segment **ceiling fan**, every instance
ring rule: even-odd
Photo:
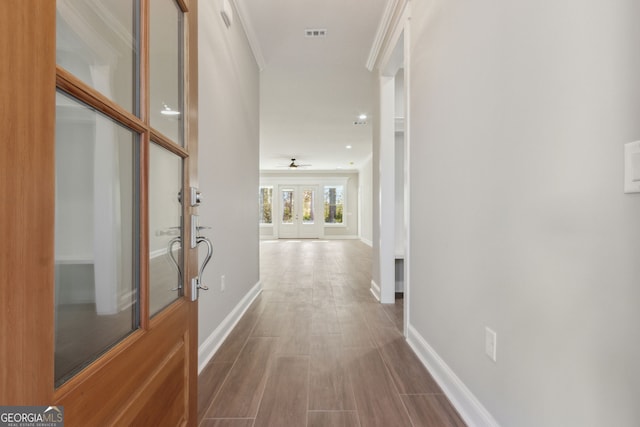
[[[295,158],[291,158],[291,162],[287,167],[290,169],[296,169],[300,167],[308,167],[312,165],[310,164],[300,164],[296,163],[296,159]]]

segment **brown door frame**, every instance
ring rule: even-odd
[[[0,388],[0,405],[48,405],[53,395],[54,374],[53,365],[54,337],[53,333],[54,287],[54,191],[55,66],[55,1],[13,0],[0,2],[0,92],[0,236]]]

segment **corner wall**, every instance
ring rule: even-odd
[[[199,1],[199,179],[203,202],[199,208],[201,226],[212,226],[211,230],[203,230],[202,234],[211,238],[214,245],[214,256],[204,274],[203,283],[211,287],[209,291],[200,292],[199,307],[199,346],[217,332],[225,319],[232,314],[234,308],[246,303],[246,297],[259,281],[259,242],[256,206],[259,177],[259,71],[241,25],[237,18],[229,29],[224,25],[217,7],[219,2]],[[225,275],[226,290],[221,292],[221,275]],[[200,251],[200,263],[205,255]]]
[[[623,194],[623,144],[640,139],[640,25],[640,3],[634,0],[568,0],[560,2],[516,1],[471,2],[438,0],[412,3],[410,63],[411,205],[411,325],[500,425],[524,427],[605,426],[630,427],[640,425],[640,331],[640,194]],[[484,354],[485,326],[497,331],[497,363]]]

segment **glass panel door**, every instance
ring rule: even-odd
[[[278,236],[281,238],[318,238],[321,233],[320,227],[323,223],[316,221],[315,214],[318,208],[316,205],[318,201],[316,196],[317,190],[317,185],[308,186],[298,185],[280,187],[281,198],[280,199],[280,213],[281,221],[278,226]]]
[[[282,206],[282,224],[294,224],[295,210],[296,204],[294,200],[295,193],[294,189],[289,188],[281,190],[282,198],[281,196]]]
[[[56,99],[56,198],[55,233],[55,381],[58,386],[139,326],[138,276],[136,259],[138,224],[135,218],[137,190],[135,175],[139,135],[68,96],[58,92]]]
[[[59,386],[134,331],[149,328],[149,319],[183,295],[181,269],[184,263],[182,247],[183,207],[179,199],[183,186],[183,161],[189,154],[184,146],[183,103],[184,5],[172,0],[83,1],[56,0],[56,54],[58,62],[56,112],[55,348],[55,385]],[[142,40],[140,28],[149,27],[149,40]]]
[[[57,15],[56,24],[56,63],[88,85],[129,111],[139,115],[139,26],[138,22],[139,8],[139,1],[92,1],[56,0]]]
[[[182,13],[174,0],[152,0],[150,4],[150,120],[152,128],[179,145],[183,145],[183,75],[182,71],[183,31]]]
[[[182,207],[181,203],[182,179],[182,158],[153,142],[150,146],[149,161],[149,261],[150,315],[154,315],[182,295]]]
[[[323,223],[320,221],[316,221],[315,214],[317,208],[316,203],[318,202],[316,196],[318,186],[314,185],[302,185],[298,187],[298,193],[300,200],[300,208],[301,212],[299,213],[297,237],[302,238],[316,238],[320,237],[321,231],[320,227]]]
[[[39,400],[65,406],[65,418],[75,425],[196,425],[197,419],[197,295],[184,285],[188,280],[167,260],[197,272],[197,250],[180,240],[190,238],[191,218],[198,214],[198,205],[177,200],[196,179],[197,151],[197,2],[177,0],[59,0],[43,3],[36,13],[28,14],[35,2],[12,2],[16,21],[24,23],[34,19],[44,29],[39,32],[28,26],[30,37],[20,39],[21,51],[8,49],[8,61],[24,72],[25,64],[38,66],[33,53],[42,54],[49,77],[28,73],[34,84],[29,88],[27,79],[19,80],[20,93],[50,106],[49,117],[53,119],[52,83],[57,88],[55,141],[50,121],[44,130],[35,134],[47,143],[33,147],[55,150],[55,157],[40,155],[18,160],[39,170],[55,172],[55,182],[36,188],[44,200],[42,216],[55,222],[55,236],[42,235],[33,243],[48,248],[37,251],[42,262],[55,257],[55,266],[41,270],[54,300],[41,289],[36,295],[45,299],[29,314],[16,313],[16,323],[38,324],[42,332],[33,337],[54,337],[55,347],[47,339],[28,341],[40,356],[31,363],[33,377],[42,374],[47,384],[39,396],[50,396]],[[51,77],[52,60],[47,40],[56,39],[55,82]],[[26,123],[31,109],[21,108],[17,123]],[[154,265],[154,254],[166,265]],[[184,103],[185,87],[192,96]],[[29,304],[21,291],[19,302]],[[45,172],[36,176],[52,178]]]
[[[314,217],[315,191],[307,189],[303,191],[303,201],[302,208],[303,212],[302,219],[303,224],[314,224]]]

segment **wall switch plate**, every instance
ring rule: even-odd
[[[485,352],[487,356],[495,362],[496,362],[496,352],[497,336],[496,332],[487,327],[485,329]]]
[[[640,141],[628,143],[624,146],[624,189],[624,193],[640,193]]]
[[[224,292],[226,288],[226,286],[225,275],[222,275],[221,278],[221,283],[220,288],[221,292]]]

